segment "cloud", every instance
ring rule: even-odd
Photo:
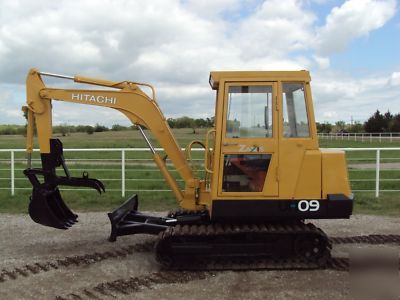
[[[326,24],[317,30],[316,41],[315,47],[320,55],[328,55],[337,52],[342,51],[356,38],[368,35],[372,31],[382,27],[389,19],[393,17],[396,11],[396,0],[390,0],[385,1],[379,0],[350,0],[345,2],[339,7],[335,7],[326,18]]]
[[[391,76],[389,80],[389,85],[392,86],[400,86],[400,72],[393,72],[391,75]]]
[[[215,18],[220,17],[223,13],[228,11],[230,13],[234,12],[241,7],[241,0],[221,0],[217,1],[213,0],[204,0],[200,1],[196,0],[189,0],[184,2],[183,3],[184,7],[191,11],[198,16],[205,18]],[[246,2],[251,2],[247,0]]]
[[[265,1],[256,13],[250,17],[242,21],[238,29],[233,35],[233,39],[239,45],[241,45],[242,57],[247,60],[256,57],[263,57],[267,56],[277,58],[282,58],[292,51],[308,49],[309,42],[312,38],[312,26],[316,18],[313,13],[305,9],[299,1],[293,0],[288,0],[284,1],[278,0],[272,0],[270,1]]]
[[[314,56],[314,58],[320,69],[325,69],[329,68],[330,64],[330,59],[328,57],[316,56],[318,55]]]
[[[15,103],[16,97],[20,96],[23,97],[23,91],[22,86],[18,85],[0,85],[0,124],[16,124],[24,122],[23,114],[21,110],[21,106],[16,106]]]
[[[331,121],[343,120],[349,122],[352,118],[357,121],[363,121],[377,109],[384,111],[390,110],[391,112],[398,113],[398,99],[400,99],[400,91],[398,86],[391,86],[387,84],[394,76],[373,76],[366,78],[355,79],[347,75],[334,72],[326,73],[316,72],[313,76],[312,86],[314,105],[316,112],[316,119],[319,121]]]

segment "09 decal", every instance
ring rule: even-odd
[[[320,205],[319,201],[315,200],[303,200],[299,201],[297,206],[299,211],[304,212],[309,211],[311,212],[318,211],[320,207]]]

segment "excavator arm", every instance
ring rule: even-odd
[[[151,151],[155,162],[174,194],[181,207],[189,209],[199,209],[198,193],[199,179],[195,178],[192,170],[172,133],[167,121],[156,102],[154,89],[151,85],[129,81],[115,82],[79,76],[72,77],[42,72],[32,68],[28,74],[26,83],[27,103],[23,108],[27,115],[28,124],[27,129],[27,139],[28,167],[24,172],[34,186],[30,206],[30,212],[32,219],[41,224],[53,227],[65,229],[76,222],[77,216],[68,209],[62,199],[57,185],[83,186],[93,188],[100,192],[106,190],[100,180],[89,178],[86,172],[81,178],[71,177],[64,159],[61,141],[52,138],[52,100],[112,108],[121,112],[134,124],[138,125],[138,129],[143,136]],[[143,131],[142,127],[148,128],[164,149],[166,153],[185,183],[185,192],[181,191],[175,179],[168,170],[165,162],[155,150]],[[48,76],[71,80],[77,83],[104,87],[108,89],[63,89],[47,87],[41,77]],[[30,160],[33,144],[34,125],[36,128],[42,163],[42,169],[35,169],[31,167]],[[63,167],[66,176],[57,176],[54,171],[59,166]],[[141,86],[148,86],[152,91],[152,98],[142,91]],[[114,212],[113,219],[118,219],[121,214],[121,210]],[[137,203],[127,205],[132,209],[137,207]],[[44,182],[39,181],[38,176],[43,176]],[[126,214],[127,208],[122,214]]]

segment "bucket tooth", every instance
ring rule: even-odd
[[[29,214],[33,221],[42,225],[60,229],[67,229],[77,222],[77,215],[72,212],[66,205],[62,199],[58,188],[51,190],[47,190],[44,188],[34,188],[32,195],[30,199],[29,210]]]

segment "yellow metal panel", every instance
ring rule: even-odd
[[[278,88],[278,96],[279,124],[280,128],[279,133],[279,172],[281,180],[279,186],[279,199],[292,199],[297,198],[298,180],[304,180],[299,178],[302,177],[301,170],[305,157],[305,153],[312,150],[318,150],[318,142],[316,132],[316,128],[314,116],[312,109],[311,91],[308,83],[303,81],[290,80],[279,81]],[[283,134],[283,112],[282,83],[285,82],[297,82],[305,84],[305,94],[310,136],[308,137],[285,137]]]
[[[322,156],[322,197],[326,198],[328,194],[343,194],[349,197],[351,193],[349,185],[348,172],[345,157],[344,151],[339,151],[321,150]]]
[[[318,150],[310,150],[305,152],[304,158],[303,158],[297,182],[294,198],[297,199],[320,199],[321,195],[321,152]]]
[[[212,89],[218,89],[219,87],[220,81],[224,80],[227,81],[250,80],[259,81],[292,81],[290,80],[297,81],[309,82],[311,79],[308,71],[303,70],[299,71],[216,71],[210,72],[209,82]]]

